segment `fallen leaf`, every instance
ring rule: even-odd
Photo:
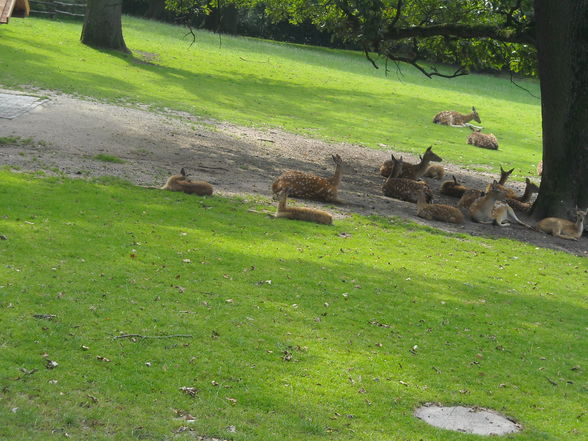
[[[110,362],[111,360],[105,357],[99,355],[95,357],[97,358],[96,359],[103,362]]]
[[[234,405],[235,403],[236,405],[237,401],[235,398],[226,397],[226,398],[230,403]]]

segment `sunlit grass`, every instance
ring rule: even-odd
[[[124,32],[127,43],[134,56],[91,49],[79,43],[81,24],[69,22],[63,23],[35,18],[14,21],[0,30],[0,84],[9,87],[37,87],[128,104],[142,103],[158,108],[168,108],[185,111],[203,117],[262,127],[279,127],[294,132],[336,141],[348,141],[379,149],[383,144],[399,150],[420,153],[430,144],[445,160],[481,170],[497,171],[500,164],[516,168],[514,178],[534,174],[541,150],[540,102],[504,77],[472,75],[451,80],[437,78],[430,80],[407,66],[399,73],[394,65],[388,65],[388,75],[382,60],[378,71],[359,53],[241,38],[198,32],[194,46],[182,27],[125,17]],[[489,151],[466,145],[468,130],[432,125],[433,115],[442,110],[470,111],[472,104],[479,110],[484,127],[499,138],[500,151]],[[521,80],[521,84],[535,95],[539,94],[537,81]]]
[[[67,437],[78,440],[190,439],[195,435],[240,440],[469,440],[474,437],[435,429],[411,417],[414,407],[425,402],[488,406],[522,422],[525,431],[508,439],[524,441],[586,440],[586,426],[583,419],[586,391],[586,259],[514,242],[447,234],[397,219],[355,217],[338,221],[331,227],[267,217],[260,213],[270,202],[193,196],[138,188],[131,186],[0,172],[0,252],[3,260],[0,266],[0,439],[37,440]],[[178,390],[184,386],[197,388],[194,398]],[[149,338],[119,338],[123,334],[140,334]],[[54,369],[46,369],[47,359],[59,363]],[[181,418],[183,412],[194,416],[194,423]]]

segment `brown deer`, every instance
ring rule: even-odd
[[[287,207],[287,200],[288,192],[285,190],[281,190],[278,196],[278,208],[275,217],[280,218],[286,218],[295,220],[299,220],[329,225],[332,225],[332,214],[322,210],[304,207]]]
[[[453,180],[451,181],[447,181],[443,182],[440,189],[440,193],[450,196],[455,197],[462,197],[465,192],[470,189],[470,188],[459,183],[454,175],[452,176]]]
[[[423,191],[419,191],[417,198],[417,216],[429,220],[435,220],[452,223],[463,223],[464,219],[463,213],[455,207],[443,204],[431,204],[427,203],[426,195]]]
[[[507,198],[515,199],[516,195],[515,191],[509,188],[504,186],[504,185],[514,170],[514,168],[506,172],[501,166],[500,168],[501,174],[500,178],[498,182],[498,188],[504,192]],[[489,192],[492,184],[488,184],[486,188],[486,192]]]
[[[575,222],[560,218],[552,217],[545,218],[539,221],[536,225],[537,230],[560,238],[572,240],[577,240],[582,236],[584,228],[584,220],[588,212],[588,208],[583,211],[576,208],[576,218]]]
[[[473,131],[467,138],[467,143],[481,148],[493,150],[498,150],[499,146],[496,136],[493,134],[487,134],[481,133],[481,129],[470,126]]]
[[[503,203],[497,203],[497,201],[503,201],[506,197],[504,192],[498,186],[497,182],[493,181],[488,192],[483,196],[475,200],[471,205],[469,209],[470,215],[473,221],[485,224],[494,224],[500,226],[506,226],[510,225],[509,218],[522,225],[531,228],[531,227],[520,220],[516,215],[510,206]]]
[[[523,195],[518,197],[512,198],[506,198],[506,203],[512,208],[516,211],[527,213],[530,211],[532,205],[530,202],[532,195],[539,192],[539,187],[535,184],[531,182],[529,178],[526,178],[526,186]]]
[[[432,199],[432,193],[429,187],[426,183],[404,178],[399,178],[403,170],[403,161],[401,156],[397,161],[395,158],[395,165],[390,175],[383,184],[382,189],[384,195],[390,197],[410,202],[416,202],[418,197],[419,192],[423,192],[425,195],[428,202]]]
[[[440,165],[430,165],[424,175],[425,177],[429,177],[438,180],[442,179],[444,176],[445,170],[444,172],[444,167]]]
[[[403,178],[417,180],[421,178],[427,171],[430,167],[430,162],[441,162],[442,158],[435,154],[432,150],[432,145],[426,149],[426,150],[423,156],[419,156],[420,162],[416,164],[403,163],[402,174],[398,177]],[[391,159],[384,162],[380,168],[380,174],[386,178],[390,176],[396,160],[393,154],[391,154]]]
[[[458,200],[457,207],[460,208],[469,209],[473,202],[480,197],[484,196],[484,192],[474,189],[467,189],[463,194],[459,201]]]
[[[468,126],[482,129],[480,128],[482,127],[474,126],[468,122],[474,120],[479,123],[481,123],[481,120],[475,108],[476,107],[472,107],[472,112],[465,115],[455,111],[443,111],[439,113],[434,117],[433,122],[436,124],[447,125],[453,127],[464,127]]]
[[[212,185],[203,181],[191,181],[187,176],[184,168],[182,168],[179,175],[174,175],[169,177],[165,185],[160,189],[166,190],[183,192],[189,194],[196,194],[201,196],[208,195],[212,195],[213,191]]]
[[[289,196],[320,201],[340,203],[338,196],[338,189],[341,179],[343,162],[339,154],[331,156],[336,165],[335,174],[330,178],[324,178],[313,174],[298,171],[288,170],[273,181],[272,188],[274,194],[279,194],[282,190],[286,190]]]

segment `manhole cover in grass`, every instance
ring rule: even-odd
[[[0,118],[13,119],[29,111],[46,101],[45,99],[32,96],[0,93]]]
[[[448,407],[428,404],[416,409],[414,415],[418,418],[433,426],[449,430],[472,434],[485,435],[503,435],[511,433],[518,432],[522,429],[520,425],[494,411],[477,407],[468,407],[458,406]]]

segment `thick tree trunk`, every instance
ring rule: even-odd
[[[94,47],[118,50],[129,53],[123,37],[121,17],[122,11],[122,0],[88,0],[81,37],[82,43]]]
[[[537,23],[537,43],[542,100],[543,140],[543,172],[539,195],[534,210],[534,217],[539,218],[550,216],[569,217],[571,211],[577,206],[582,209],[588,208],[588,0],[535,0],[535,15]]]

